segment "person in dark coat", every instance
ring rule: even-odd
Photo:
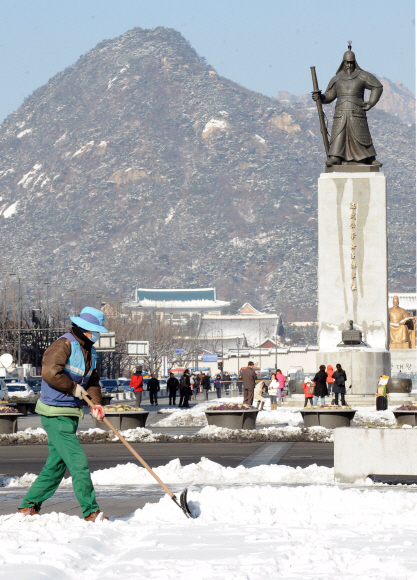
[[[151,374],[151,380],[150,378],[147,385],[147,389],[150,393],[150,404],[153,405],[158,405],[157,394],[160,389],[159,381],[155,376],[155,374]]]
[[[342,406],[346,406],[345,396],[346,392],[346,388],[345,385],[347,378],[345,371],[342,369],[341,364],[336,364],[336,370],[332,376],[335,381],[333,384],[333,391],[335,395],[335,404],[338,405],[338,395],[341,394],[341,402]]]
[[[243,386],[243,404],[252,405],[254,397],[255,381],[256,383],[257,376],[254,370],[254,364],[252,361],[248,361],[248,366],[241,371]]]
[[[214,381],[214,386],[216,390],[217,398],[221,398],[221,378],[219,374],[217,376],[216,374],[216,379]]]
[[[204,396],[206,401],[208,401],[208,397],[209,391],[211,387],[210,380],[210,376],[208,372],[205,376],[204,374],[201,383],[201,385],[204,391]]]
[[[179,407],[189,408],[189,399],[192,394],[192,391],[190,385],[191,384],[190,377],[189,369],[185,369],[184,373],[180,380],[180,400]]]
[[[325,398],[328,392],[327,389],[327,383],[326,385],[327,377],[326,369],[325,365],[320,365],[319,370],[313,379],[314,384],[315,382],[313,402],[313,406],[317,406],[318,398],[321,397],[321,404],[325,406]]]
[[[177,378],[175,377],[174,373],[170,372],[170,377],[167,382],[167,386],[169,394],[169,405],[175,405],[176,403],[176,393],[179,386],[179,382]]]

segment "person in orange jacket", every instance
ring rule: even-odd
[[[326,370],[327,376],[326,382],[327,386],[328,396],[331,396],[332,392],[333,382],[334,384],[335,380],[333,377],[334,370],[332,366],[333,365],[328,365]]]

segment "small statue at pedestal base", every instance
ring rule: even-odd
[[[390,332],[390,342],[389,349],[404,349],[415,348],[415,328],[416,316],[410,316],[408,312],[399,306],[399,301],[398,296],[394,296],[393,301],[393,307],[389,308]],[[408,327],[410,326],[414,327],[411,329]]]

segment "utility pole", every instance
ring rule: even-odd
[[[152,310],[151,313],[151,370],[151,375],[154,371],[154,310]]]
[[[49,286],[50,282],[43,282],[46,286],[46,345],[49,345]]]
[[[262,366],[261,362],[262,358],[261,345],[261,324],[259,320],[259,348],[260,360],[259,364],[260,368],[260,372],[261,372]]]
[[[18,365],[20,368],[21,364],[21,331],[22,311],[22,307],[21,286],[21,280],[19,276],[18,279],[18,311],[19,309],[18,316]]]
[[[277,370],[277,333],[275,336],[275,344],[276,342],[275,347],[275,370]]]
[[[237,373],[239,376],[240,366],[240,338],[237,338],[237,342],[238,358],[238,366]]]
[[[172,344],[172,311],[170,314],[170,349],[169,351],[171,359],[170,361],[171,363],[170,368],[172,368],[173,361]]]

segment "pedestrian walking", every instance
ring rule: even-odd
[[[231,379],[230,374],[226,371],[224,375],[223,381],[224,381],[223,383],[225,391],[226,394],[229,395],[231,386]]]
[[[241,372],[239,372],[238,377],[237,384],[239,395],[242,395],[243,393],[243,388],[242,377]]]
[[[159,381],[156,377],[154,373],[152,373],[147,385],[147,390],[149,391],[150,395],[150,404],[153,405],[157,406],[158,404],[158,393],[160,390],[160,386]]]
[[[256,400],[256,408],[259,408],[260,411],[262,411],[266,400],[263,396],[264,393],[268,392],[268,388],[264,382],[265,381],[258,381],[255,386],[253,398],[253,404]]]
[[[183,374],[180,380],[179,389],[180,387],[180,400],[179,407],[189,408],[189,399],[192,393],[191,387],[190,386],[191,382],[190,381],[189,370],[185,369]]]
[[[49,453],[47,461],[41,472],[26,494],[17,511],[26,515],[39,515],[42,504],[54,494],[61,482],[67,468],[71,473],[73,489],[82,509],[82,514],[85,520],[94,521],[108,518],[101,515],[96,499],[86,455],[76,435],[79,419],[84,416],[82,395],[90,397],[95,406],[91,410],[92,417],[102,422],[104,415],[104,411],[101,405],[101,391],[96,364],[98,356],[93,345],[99,338],[101,333],[109,333],[104,326],[104,315],[102,311],[87,306],[81,312],[79,317],[70,317],[73,327],[47,348],[42,358],[42,372],[41,395],[36,405],[36,411],[41,417],[41,423],[47,434]]]
[[[277,369],[276,374],[276,379],[279,383],[278,394],[278,400],[281,404],[283,396],[282,394],[285,387],[286,378],[282,373],[280,369]]]
[[[197,395],[199,391],[200,384],[200,380],[199,375],[193,375],[193,396],[193,400],[197,400]]]
[[[177,378],[175,377],[174,373],[170,372],[170,376],[167,382],[167,386],[169,395],[169,405],[175,405],[176,403],[176,394],[177,390],[179,387],[179,382]]]
[[[130,389],[133,393],[136,399],[136,407],[140,407],[142,401],[143,389],[143,384],[142,367],[138,366],[135,373],[131,376],[130,385]]]
[[[341,364],[336,364],[336,370],[332,376],[334,380],[333,391],[335,395],[335,405],[338,405],[338,397],[340,393],[341,398],[341,402],[342,406],[346,406],[346,402],[345,398],[346,390],[345,384],[347,380],[346,372],[342,368]]]
[[[277,399],[279,392],[279,382],[276,378],[276,374],[272,373],[270,378],[271,378],[270,384],[269,384],[268,388],[268,392],[270,399],[270,409],[272,410],[276,410],[277,408]]]
[[[332,366],[333,365],[328,365],[326,371],[327,376],[326,380],[326,384],[328,393],[328,396],[331,396],[332,392],[333,382],[334,384],[335,380],[333,377],[334,370]],[[332,403],[333,405],[333,401],[332,399]]]
[[[245,404],[252,405],[253,401],[254,395],[255,384],[257,376],[254,370],[254,364],[252,361],[248,361],[248,366],[241,371],[242,376],[243,390],[243,403]]]
[[[221,376],[218,374],[215,379],[214,382],[214,386],[216,390],[217,398],[221,398],[222,387]]]
[[[304,391],[305,402],[304,403],[304,407],[307,407],[308,402],[313,407],[314,387],[308,377],[305,377],[302,387]]]
[[[201,385],[204,392],[204,398],[207,402],[208,401],[208,397],[209,391],[211,387],[210,382],[210,376],[208,372],[206,375],[203,375],[202,381]]]
[[[319,370],[313,378],[313,382],[315,383],[314,390],[313,405],[316,406],[318,401],[319,396],[321,399],[321,404],[325,406],[325,397],[327,394],[327,386],[326,381],[327,377],[325,365],[320,365]]]

